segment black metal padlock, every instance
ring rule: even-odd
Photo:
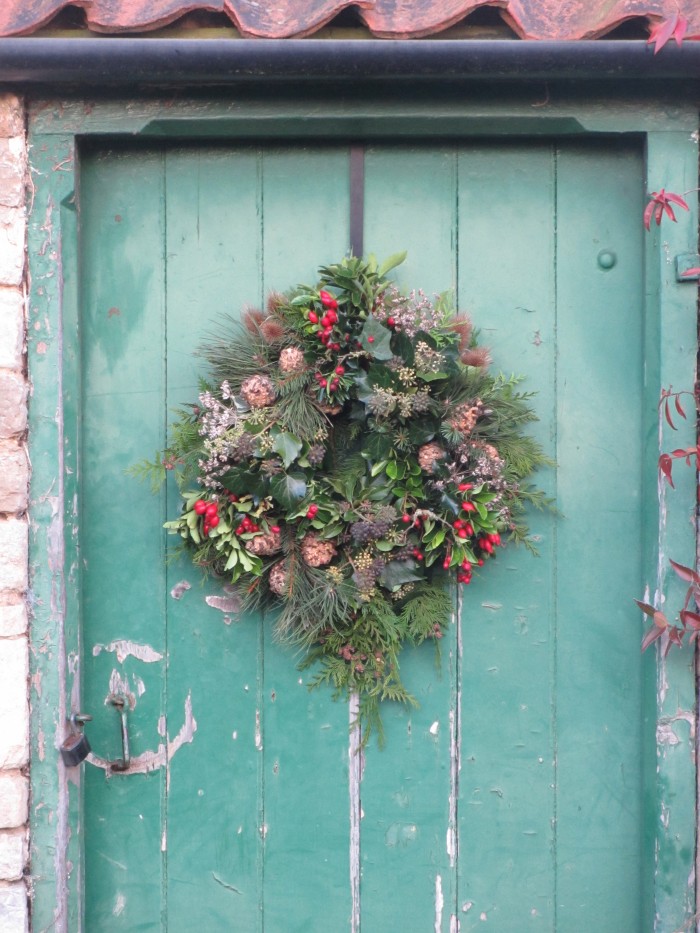
[[[91,750],[91,747],[85,734],[81,732],[82,733],[72,734],[67,737],[60,748],[61,755],[64,763],[67,767],[73,767],[79,765],[87,757]]]

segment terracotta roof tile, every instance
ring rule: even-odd
[[[348,7],[354,7],[372,35],[381,38],[416,38],[435,34],[455,24],[477,9],[490,6],[498,9],[503,18],[519,37],[530,40],[573,40],[598,38],[627,20],[635,18],[646,20],[648,28],[677,16],[688,20],[686,39],[700,39],[700,0],[323,0],[155,0],[32,0],[2,0],[0,11],[0,36],[28,35],[48,24],[66,7],[78,7],[84,10],[88,28],[101,33],[115,34],[149,31],[165,26],[192,12],[205,11],[224,15],[247,37],[278,38],[304,37],[312,35]]]

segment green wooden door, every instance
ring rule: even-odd
[[[541,417],[536,433],[559,466],[540,479],[563,514],[531,517],[541,556],[510,548],[464,593],[437,673],[430,647],[404,656],[402,671],[422,704],[417,712],[386,709],[387,750],[355,755],[348,708],[323,692],[309,694],[291,653],[277,645],[265,618],[234,619],[222,588],[202,582],[186,560],[167,561],[163,522],[179,510],[175,488],[154,496],[124,470],[163,446],[171,409],[195,397],[199,364],[191,354],[218,315],[261,303],[268,290],[314,279],[315,267],[343,256],[349,240],[348,147],[225,146],[100,149],[84,155],[81,181],[82,557],[83,704],[96,716],[88,731],[96,754],[85,769],[85,929],[298,933],[555,930],[561,933],[652,930],[654,804],[645,784],[653,779],[653,704],[648,704],[632,596],[641,594],[644,499],[639,461],[643,445],[642,154],[631,142],[369,145],[366,155],[365,246],[378,255],[409,249],[398,282],[430,292],[452,287],[491,347],[495,368],[526,373]],[[118,713],[105,699],[116,691],[129,696],[130,773],[108,777],[106,761],[121,754]]]

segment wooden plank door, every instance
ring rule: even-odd
[[[642,158],[634,144],[512,144],[370,145],[366,153],[365,246],[379,255],[409,249],[398,284],[431,292],[455,288],[459,307],[472,314],[500,369],[525,372],[541,420],[535,431],[559,466],[540,478],[563,515],[537,515],[531,520],[541,556],[510,549],[462,597],[437,671],[429,647],[405,655],[402,671],[421,703],[419,711],[386,710],[387,748],[354,755],[347,707],[324,692],[308,693],[291,653],[275,643],[269,618],[234,619],[220,585],[205,584],[185,559],[166,561],[163,522],[179,510],[174,487],[154,496],[123,471],[164,445],[171,408],[195,398],[199,364],[191,355],[220,315],[263,302],[267,291],[314,279],[316,266],[340,258],[347,249],[349,152],[346,146],[104,148],[85,154],[81,182],[82,510],[83,698],[96,720],[89,730],[95,754],[84,776],[86,930],[221,930],[314,933],[540,929],[569,933],[652,929],[653,856],[645,782],[654,776],[645,743],[653,739],[631,597],[642,587],[641,541],[645,510],[638,463],[643,443],[642,385],[644,366],[641,238]],[[107,776],[107,760],[121,755],[118,711],[105,700],[114,692],[127,695],[132,764],[129,774]]]

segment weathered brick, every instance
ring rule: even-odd
[[[25,511],[27,506],[29,467],[25,449],[15,442],[0,440],[0,512],[9,512],[13,513]]]
[[[28,617],[27,608],[24,600],[17,602],[0,603],[0,638],[20,635],[26,632],[28,628]]]
[[[26,219],[23,207],[0,207],[0,285],[17,286],[21,284],[24,272]]]
[[[25,131],[24,122],[24,109],[21,99],[11,93],[2,93],[0,96],[0,137],[19,137],[24,136]]]
[[[7,370],[0,370],[0,438],[9,438],[23,433],[26,427],[27,419],[27,403],[28,389],[26,381],[20,373]]]
[[[0,879],[7,881],[17,880],[22,877],[27,858],[27,846],[25,829],[20,830],[0,832]]]
[[[0,288],[0,369],[10,369],[21,370],[23,362],[24,336],[24,303],[22,293],[16,288]]]
[[[0,933],[27,933],[28,927],[28,903],[25,882],[16,882],[8,884],[0,885]]]
[[[28,821],[28,779],[19,771],[0,771],[0,829],[21,827]]]
[[[0,138],[0,206],[9,207],[20,207],[24,206],[26,168],[25,157],[25,148],[22,139],[14,138],[6,139]]]
[[[27,587],[28,571],[28,530],[26,522],[20,519],[11,518],[4,520],[0,520],[0,590],[24,591]]]
[[[29,761],[28,736],[29,727],[27,694],[28,678],[28,646],[26,637],[20,636],[14,638],[0,639],[0,768],[21,768]]]

